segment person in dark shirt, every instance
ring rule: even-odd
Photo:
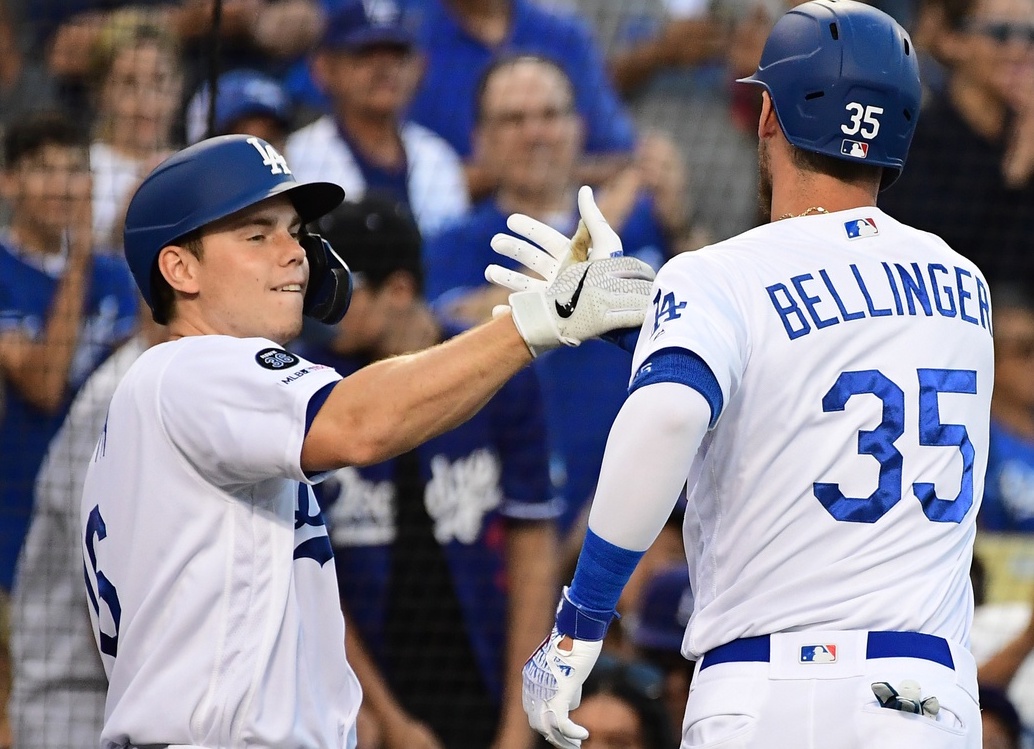
[[[929,52],[945,66],[947,77],[943,93],[932,93],[921,113],[903,177],[880,198],[885,212],[918,228],[936,233],[955,249],[975,262],[991,284],[1017,277],[1031,278],[1034,268],[1034,253],[1030,252],[1034,216],[1034,0],[926,0],[921,13],[923,23],[938,26],[939,33],[926,35],[931,39]]]

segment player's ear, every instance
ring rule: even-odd
[[[762,107],[758,127],[758,138],[762,140],[773,137],[780,131],[778,120],[772,102],[771,97],[767,91],[762,91]]]
[[[162,249],[158,257],[158,268],[165,280],[173,290],[185,294],[196,294],[199,290],[199,259],[185,247],[177,245],[169,245]]]

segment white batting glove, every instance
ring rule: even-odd
[[[538,278],[494,264],[486,268],[486,280],[512,290],[509,307],[518,329],[534,356],[560,345],[574,346],[615,329],[639,328],[644,317],[654,273],[646,264],[632,258],[623,257],[620,239],[607,223],[594,201],[591,189],[586,186],[579,190],[579,209],[585,229],[570,239],[543,223],[522,214],[512,214],[508,220],[508,228],[532,241],[498,233],[491,242],[494,250],[517,261],[542,277]],[[506,304],[493,309],[493,316],[506,313]],[[575,258],[583,253],[589,259],[581,262]]]
[[[514,260],[539,275],[547,286],[555,280],[561,271],[576,262],[616,257],[623,254],[621,241],[596,206],[591,188],[583,185],[578,194],[580,221],[575,236],[569,238],[542,222],[523,214],[511,214],[507,220],[507,228],[524,239],[506,234],[496,234],[491,241],[492,248],[498,253]],[[494,264],[486,268],[486,278],[491,282],[506,286],[497,276],[506,278],[513,272]]]
[[[507,220],[507,226],[512,232],[529,241],[505,234],[496,234],[491,241],[491,246],[497,253],[511,258],[541,276],[547,285],[556,279],[561,270],[576,262],[616,257],[623,254],[621,240],[607,222],[595,203],[591,188],[583,185],[578,194],[578,202],[580,218],[578,229],[571,239],[546,224],[523,214],[511,214]],[[498,270],[506,270],[497,265],[491,265],[485,274],[488,280],[499,283],[493,277]]]
[[[561,345],[574,346],[613,330],[641,327],[649,303],[654,270],[637,258],[617,257],[601,260],[576,263],[560,271],[558,278],[546,288],[542,288],[545,282],[511,271],[513,275],[497,282],[515,291],[509,297],[509,304],[515,325],[534,356]]]
[[[523,679],[522,702],[531,727],[543,735],[549,743],[562,749],[578,749],[589,732],[569,719],[569,712],[580,705],[582,685],[594,666],[602,648],[602,641],[571,640],[571,649],[567,651],[560,648],[559,644],[563,637],[555,627],[551,634],[526,663],[522,672]]]

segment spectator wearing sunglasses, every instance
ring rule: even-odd
[[[945,69],[943,87],[931,94],[920,115],[904,176],[881,199],[881,208],[894,217],[943,237],[948,244],[977,263],[990,283],[1034,275],[1034,253],[1030,252],[1034,198],[1034,0],[925,0],[918,18],[916,40]]]

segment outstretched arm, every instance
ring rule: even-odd
[[[327,470],[347,465],[369,465],[402,453],[462,423],[480,409],[502,385],[531,360],[531,355],[510,317],[503,316],[425,351],[379,361],[341,380],[335,387],[315,418],[303,444],[302,467],[308,472]]]
[[[478,411],[499,388],[538,353],[563,345],[572,346],[615,330],[639,327],[643,322],[654,276],[652,269],[637,259],[600,252],[601,257],[575,263],[556,256],[562,252],[536,251],[529,246],[520,252],[522,263],[540,275],[542,279],[490,265],[485,276],[512,291],[498,317],[431,349],[378,362],[338,382],[314,419],[303,444],[301,466],[308,473],[352,465],[369,465],[398,455],[462,423]],[[593,202],[591,192],[584,187],[579,197],[580,211],[593,238],[613,234]],[[569,241],[560,236],[565,253]]]

